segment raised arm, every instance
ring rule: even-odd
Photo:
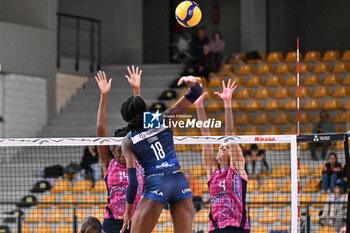
[[[100,96],[100,101],[97,116],[97,136],[100,137],[108,137],[106,128],[107,102],[108,97],[111,87],[112,80],[111,78],[108,82],[107,80],[105,72],[103,72],[99,71],[95,77],[95,79],[99,87],[101,93]],[[109,146],[97,146],[98,153],[101,161],[102,166],[103,176],[104,176],[108,168],[110,162],[113,157],[113,155],[109,148]]]
[[[142,70],[137,67],[136,66],[136,71],[134,66],[133,64],[131,70],[129,66],[127,68],[129,75],[125,75],[125,77],[128,81],[130,85],[133,89],[133,94],[136,95],[141,95],[141,88],[140,90],[141,84],[141,80]]]
[[[207,175],[208,179],[209,178],[218,165],[217,161],[215,158],[214,152],[214,148],[212,144],[204,144],[203,147],[202,156],[203,164],[204,164]],[[197,114],[198,120],[203,122],[207,120],[207,118],[204,107],[203,102],[204,99],[208,92],[204,92],[194,103],[196,107]],[[201,130],[202,136],[211,136],[211,134],[209,128],[207,128],[201,127]]]
[[[222,83],[223,89],[222,93],[215,92],[215,94],[219,96],[224,102],[225,114],[225,133],[228,137],[234,135],[234,123],[232,111],[232,95],[234,91],[237,87],[234,81],[231,85],[231,80],[229,80],[226,87],[224,80]],[[234,143],[230,144],[229,143],[230,153],[230,163],[239,173],[243,178],[247,178],[247,175],[245,169],[245,159],[243,155],[243,153],[239,144]]]
[[[122,150],[126,161],[128,177],[128,186],[126,192],[126,198],[127,200],[125,212],[123,216],[123,227],[121,231],[119,232],[123,233],[125,230],[130,228],[130,224],[132,211],[133,202],[134,202],[137,192],[138,182],[136,172],[136,161],[135,156],[132,150],[132,145],[131,140],[127,137],[126,136],[123,140],[122,145]]]
[[[180,84],[185,83],[188,88],[190,89],[188,93],[177,101],[173,107],[167,110],[162,114],[164,115],[176,115],[185,113],[188,109],[198,98],[202,93],[202,89],[198,83],[196,82],[200,80],[200,77],[186,76],[180,79],[178,83],[178,87]]]

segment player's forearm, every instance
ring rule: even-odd
[[[140,96],[141,95],[141,91],[140,87],[133,87],[133,94],[136,95]]]
[[[203,104],[199,104],[201,105],[196,105],[196,110],[198,118],[198,120],[203,122],[207,120],[207,118]],[[200,129],[203,137],[204,136],[209,136],[211,135],[210,132],[209,128],[202,127]]]
[[[230,135],[234,134],[234,124],[233,115],[232,111],[231,100],[226,100],[224,101],[225,115],[225,131],[226,135]]]
[[[106,129],[106,124],[107,106],[107,102],[108,94],[101,94],[99,108],[98,107],[97,124],[97,136],[102,137],[103,137],[107,136]]]

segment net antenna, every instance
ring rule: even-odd
[[[299,38],[299,36],[297,36],[297,136],[301,135],[300,134],[300,95],[299,91],[300,81],[300,72],[299,68],[300,60]],[[301,183],[299,173],[300,175],[300,160],[299,156],[300,152],[300,145],[301,144],[297,143],[297,178],[296,183],[297,181],[297,186],[295,187],[292,183],[292,190],[294,186],[294,188],[297,188],[298,196],[300,195],[301,191]],[[293,205],[292,208],[292,222],[293,220],[293,215],[297,216],[297,222],[301,221],[300,220],[300,203],[297,197],[297,214],[295,213],[293,213]],[[293,166],[293,163],[290,165]],[[293,184],[293,179],[292,182]]]

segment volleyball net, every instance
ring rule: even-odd
[[[241,188],[244,188],[244,180],[236,175],[233,182],[215,180],[216,184],[209,190],[207,182],[211,174],[207,174],[208,163],[203,163],[203,153],[211,150],[209,154],[218,159],[218,150],[220,145],[239,145],[245,158],[244,167],[249,176],[246,188],[246,202],[247,218],[239,218],[243,223],[248,222],[252,232],[269,232],[273,231],[300,232],[305,225],[312,232],[320,228],[315,210],[322,210],[321,196],[326,203],[325,196],[330,195],[321,193],[319,183],[322,179],[321,165],[326,161],[312,161],[310,156],[308,144],[315,141],[313,136],[304,137],[300,140],[298,153],[297,139],[295,135],[258,135],[254,136],[220,136],[204,137],[198,136],[174,137],[175,148],[181,168],[189,181],[193,195],[193,205],[194,209],[193,228],[194,232],[209,232],[209,215],[211,208],[215,205],[215,220],[218,225],[241,212],[244,199]],[[13,232],[76,232],[84,219],[89,216],[94,216],[103,221],[107,204],[107,189],[102,176],[101,163],[93,156],[87,154],[96,152],[96,146],[106,145],[112,148],[121,145],[122,138],[40,138],[36,139],[0,139],[1,176],[0,183],[0,214],[3,227],[7,227]],[[173,232],[173,225],[168,205],[166,205],[153,232]],[[344,142],[337,137],[324,138],[332,142],[329,151],[335,149],[340,162],[345,162],[347,153]],[[239,163],[232,160],[234,168],[238,169]],[[232,153],[236,154],[239,147],[232,147]],[[344,215],[348,211],[344,207]],[[304,215],[310,216],[303,219]]]

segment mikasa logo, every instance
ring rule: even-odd
[[[259,136],[261,137],[255,137],[254,141],[276,141],[274,137],[265,137]]]

